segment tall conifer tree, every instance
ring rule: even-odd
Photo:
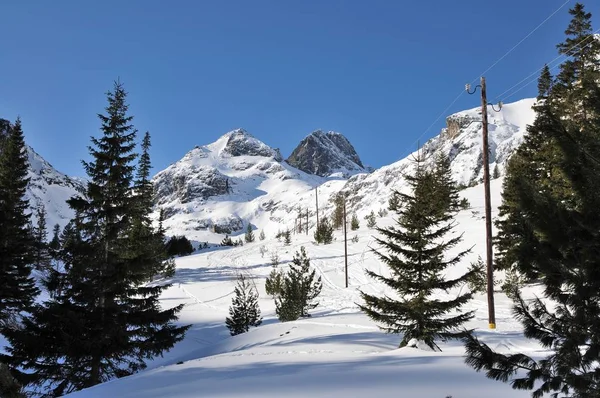
[[[150,209],[142,205],[134,183],[135,138],[136,132],[131,123],[124,87],[117,82],[107,96],[108,104],[105,114],[99,114],[102,136],[93,139],[89,148],[92,160],[84,163],[89,179],[84,197],[77,196],[70,199],[69,204],[76,212],[69,244],[63,244],[64,275],[60,276],[62,289],[54,298],[38,308],[33,317],[25,321],[23,332],[8,335],[11,346],[9,350],[13,363],[25,369],[19,376],[22,381],[50,389],[55,396],[97,384],[112,378],[129,375],[145,367],[145,360],[160,354],[182,339],[186,328],[173,325],[182,306],[161,311],[157,296],[169,285],[146,285],[149,270],[161,263],[164,258],[162,251],[156,249],[154,235],[144,229],[136,230],[136,225],[144,224]]]
[[[543,288],[545,298],[527,298],[518,291],[514,292],[514,313],[523,325],[525,336],[536,340],[551,353],[540,361],[521,353],[506,355],[498,353],[473,336],[466,340],[467,363],[478,370],[485,370],[488,377],[505,382],[510,381],[514,389],[534,390],[533,397],[540,397],[547,393],[577,398],[600,398],[600,263],[598,255],[600,251],[600,194],[597,188],[600,184],[600,91],[598,87],[600,65],[590,61],[599,57],[597,39],[592,36],[590,16],[579,2],[570,12],[573,18],[567,30],[567,40],[558,46],[559,52],[571,56],[564,64],[546,99],[536,109],[537,117],[526,139],[509,165],[506,176],[502,209],[502,221],[499,225],[500,263],[529,277],[537,279]],[[539,158],[539,167],[529,167],[530,160]],[[591,44],[584,48],[581,43]]]
[[[28,160],[20,118],[12,127],[5,122],[0,155],[0,285],[0,327],[5,325],[6,321],[12,319],[22,311],[30,308],[36,296],[39,292],[31,275],[33,259],[34,243],[31,233],[29,203],[25,196],[28,182]]]
[[[455,226],[449,197],[441,198],[439,193],[446,189],[436,172],[425,170],[420,155],[415,159],[416,165],[416,174],[405,176],[412,190],[412,194],[394,193],[398,196],[400,205],[396,208],[398,227],[377,228],[382,237],[375,240],[389,253],[375,252],[390,269],[391,275],[387,276],[367,270],[368,275],[393,289],[397,294],[397,298],[360,293],[365,303],[358,305],[367,315],[380,324],[382,329],[389,333],[404,333],[399,347],[405,346],[413,339],[424,343],[432,349],[440,350],[434,340],[463,337],[462,325],[473,316],[473,312],[465,312],[450,316],[448,312],[459,309],[471,299],[472,293],[459,294],[454,298],[444,301],[431,296],[435,291],[446,291],[466,283],[472,275],[471,271],[456,279],[443,279],[443,270],[458,263],[470,250],[463,251],[451,256],[447,256],[447,251],[457,245],[462,239],[462,235],[447,237]]]

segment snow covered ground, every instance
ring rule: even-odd
[[[336,240],[332,245],[319,246],[313,243],[312,234],[293,235],[291,245],[287,246],[273,238],[276,231],[266,228],[267,239],[235,248],[214,248],[177,260],[177,272],[172,286],[161,299],[165,307],[185,303],[179,322],[192,325],[185,339],[162,357],[152,360],[147,371],[72,394],[73,398],[136,397],[262,397],[391,397],[472,398],[529,397],[529,392],[513,391],[509,385],[489,380],[464,364],[464,348],[457,342],[440,344],[442,353],[409,348],[397,349],[401,336],[382,333],[374,322],[360,312],[355,304],[360,299],[359,290],[382,294],[390,292],[367,277],[364,270],[386,271],[371,251],[376,245],[373,239],[374,231],[367,228],[362,217],[359,231],[349,231],[349,239],[358,234],[358,243],[348,242],[349,288],[344,287],[343,233],[336,231]],[[323,287],[319,305],[311,318],[281,324],[275,316],[273,300],[265,294],[264,282],[272,267],[270,261],[271,253],[277,253],[284,269],[300,246],[305,246],[314,266],[322,277]],[[540,347],[524,338],[519,324],[512,318],[510,301],[503,293],[496,293],[497,330],[488,330],[486,295],[478,295],[464,310],[476,310],[476,316],[466,327],[475,328],[479,337],[495,349],[541,355]],[[252,277],[260,294],[260,304],[264,318],[263,325],[239,336],[230,337],[224,321],[232,298],[236,276],[240,272]],[[463,248],[474,246],[472,255],[449,273],[463,272],[478,256],[484,257],[485,249],[482,186],[477,186],[461,192],[471,203],[472,208],[459,212],[457,233],[464,232]],[[492,181],[494,216],[500,200],[501,179]],[[389,225],[394,222],[391,215],[377,220],[379,225]],[[341,182],[332,181],[319,189],[338,189]],[[448,296],[456,295],[459,291],[449,291]],[[261,246],[267,251],[262,257]]]

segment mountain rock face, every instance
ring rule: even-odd
[[[26,192],[26,196],[29,201],[29,205],[33,215],[32,221],[36,223],[35,218],[36,210],[41,207],[45,208],[47,215],[47,229],[50,231],[55,224],[59,224],[62,229],[74,216],[74,214],[65,201],[71,197],[84,191],[84,181],[79,179],[70,177],[58,171],[37,153],[30,146],[26,145],[26,149],[29,163],[28,177],[30,180]],[[10,124],[6,119],[0,119],[0,136],[7,133]]]
[[[335,176],[347,177],[354,174],[367,172],[353,146],[342,134],[332,131],[325,133],[321,130],[317,130],[303,139],[286,161],[289,164],[308,173],[324,177]]]
[[[185,155],[182,159],[156,174],[154,180],[156,209],[163,209],[166,220],[164,224],[170,234],[183,233],[197,239],[210,240],[211,234],[220,233],[232,234],[243,230],[249,220],[264,216],[284,201],[287,196],[295,197],[297,193],[306,191],[321,183],[322,179],[309,175],[284,163],[278,150],[270,147],[243,130],[235,130],[224,135],[212,144],[196,147]]]

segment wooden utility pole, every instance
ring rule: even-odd
[[[316,209],[316,215],[317,229],[319,226],[319,220],[318,197],[318,189],[319,188],[315,187],[315,191]]]
[[[481,77],[482,116],[483,132],[483,175],[485,202],[486,243],[487,277],[487,291],[488,303],[489,329],[496,329],[495,315],[494,292],[493,263],[492,228],[491,209],[490,187],[489,164],[488,126],[486,84],[485,77]]]
[[[344,238],[344,247],[345,269],[345,287],[348,288],[348,265],[347,244],[347,229],[346,208],[346,195],[344,192],[343,197],[343,206]]]
[[[309,210],[307,206],[306,213],[306,220],[305,225],[306,223],[306,235],[310,234],[309,233]]]

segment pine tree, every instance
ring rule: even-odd
[[[364,217],[367,222],[367,227],[371,229],[371,228],[375,228],[377,224],[376,223],[376,216],[373,210],[368,214],[368,215]]]
[[[28,201],[25,195],[28,182],[28,160],[20,118],[17,119],[13,127],[6,126],[0,156],[0,295],[0,328],[5,327],[7,322],[16,317],[21,311],[28,310],[39,292],[31,275],[33,261],[34,243],[30,229],[30,216],[28,208]]]
[[[37,222],[31,229],[34,242],[34,265],[35,269],[45,274],[48,273],[51,266],[51,257],[47,240],[46,217],[46,212],[45,207],[41,206],[36,210]]]
[[[315,241],[319,244],[330,244],[333,240],[333,226],[329,222],[328,218],[325,216],[321,218],[314,234]]]
[[[439,202],[439,209],[444,214],[457,211],[460,207],[460,201],[458,185],[454,181],[452,176],[451,165],[449,157],[443,154],[438,154],[435,160],[433,174],[437,181],[436,184],[437,188],[434,194]]]
[[[570,11],[573,18],[567,30],[568,39],[558,47],[561,54],[568,54],[571,58],[564,62],[548,96],[536,109],[536,120],[529,130],[529,134],[509,164],[505,179],[505,194],[501,208],[505,222],[499,223],[499,261],[515,275],[537,280],[543,286],[544,298],[524,298],[518,288],[513,288],[514,314],[523,325],[525,336],[536,340],[551,353],[539,361],[519,352],[511,355],[500,354],[473,336],[466,339],[467,363],[477,370],[485,370],[489,378],[511,383],[514,389],[534,390],[533,396],[539,397],[548,393],[576,398],[600,398],[600,265],[597,253],[600,249],[600,217],[598,210],[600,195],[597,188],[600,183],[600,94],[596,80],[588,77],[598,73],[599,64],[590,62],[590,54],[596,46],[577,47],[580,39],[591,43],[589,13],[579,3]],[[530,167],[530,161],[536,157],[539,161],[538,167]]]
[[[553,78],[550,69],[546,63],[543,68],[539,79],[538,80],[538,94],[537,99],[539,100],[547,98],[549,94],[553,84]]]
[[[187,327],[180,327],[173,324],[182,305],[162,311],[157,298],[169,285],[147,285],[148,271],[165,258],[155,247],[142,248],[155,243],[151,235],[140,236],[133,233],[135,222],[148,216],[140,210],[139,197],[134,189],[135,131],[131,123],[132,117],[127,115],[126,93],[122,85],[116,82],[113,91],[108,93],[107,115],[99,114],[103,132],[100,138],[92,138],[92,144],[89,148],[92,161],[83,163],[89,178],[84,196],[76,196],[67,201],[76,214],[72,230],[73,239],[64,247],[65,274],[60,279],[64,281],[60,294],[36,308],[32,317],[24,320],[23,330],[6,334],[11,345],[8,349],[13,364],[25,369],[18,377],[34,386],[43,386],[50,394],[59,395],[92,386],[115,377],[130,375],[144,368],[146,360],[160,354],[182,339]]]
[[[247,332],[253,326],[259,326],[262,322],[262,318],[260,314],[260,309],[258,303],[258,294],[255,288],[250,283],[245,276],[240,274],[234,292],[235,296],[229,309],[229,317],[226,318],[226,325],[232,336]]]
[[[291,233],[289,229],[287,229],[284,234],[284,244],[286,245],[290,245],[291,243]]]
[[[262,229],[259,235],[259,239],[262,241],[265,240],[266,237],[264,232]]]
[[[454,247],[461,241],[462,235],[447,237],[452,231],[455,225],[453,218],[454,213],[449,205],[449,197],[442,201],[438,193],[447,187],[441,184],[439,176],[435,172],[425,171],[420,157],[415,160],[417,166],[415,175],[407,175],[406,179],[412,190],[411,194],[396,193],[404,205],[397,210],[397,227],[381,228],[376,229],[384,237],[375,239],[388,253],[375,251],[379,258],[390,268],[391,276],[385,276],[367,270],[369,276],[385,284],[397,292],[397,298],[376,296],[361,292],[364,304],[358,305],[367,315],[380,324],[381,329],[389,333],[404,333],[400,347],[407,345],[413,338],[436,350],[440,349],[434,341],[439,338],[445,339],[462,337],[463,333],[459,331],[463,324],[473,316],[473,312],[465,312],[452,316],[448,316],[449,311],[458,310],[471,299],[472,293],[459,294],[454,298],[444,301],[431,296],[437,291],[446,291],[466,283],[472,276],[470,272],[455,279],[444,279],[443,274],[446,268],[458,263],[469,251],[462,251],[454,255],[448,255],[448,250]]]
[[[246,243],[250,243],[255,241],[254,233],[253,232],[252,227],[249,223],[245,234],[245,241]]]
[[[355,212],[352,216],[351,221],[351,230],[358,230],[360,226],[360,222]]]
[[[221,242],[221,246],[234,246],[234,242],[233,241],[229,235],[226,235],[224,239]]]
[[[265,282],[265,290],[268,295],[275,297],[280,296],[282,291],[283,279],[283,275],[281,271],[274,267],[271,271]]]
[[[500,173],[498,165],[499,164],[495,164],[492,175],[492,179],[498,179],[500,177]]]
[[[339,229],[343,226],[344,218],[344,192],[338,192],[333,196],[334,210],[332,217],[332,225],[334,229]]]
[[[283,322],[295,320],[301,317],[310,317],[308,311],[317,307],[318,303],[315,300],[321,292],[322,286],[321,277],[316,278],[316,270],[311,268],[309,259],[303,245],[294,256],[288,272],[283,279],[280,296],[275,296],[276,312],[280,320]]]
[[[14,378],[7,365],[1,362],[0,363],[0,397],[7,398],[24,398],[25,396],[22,392],[22,388],[15,378]]]

